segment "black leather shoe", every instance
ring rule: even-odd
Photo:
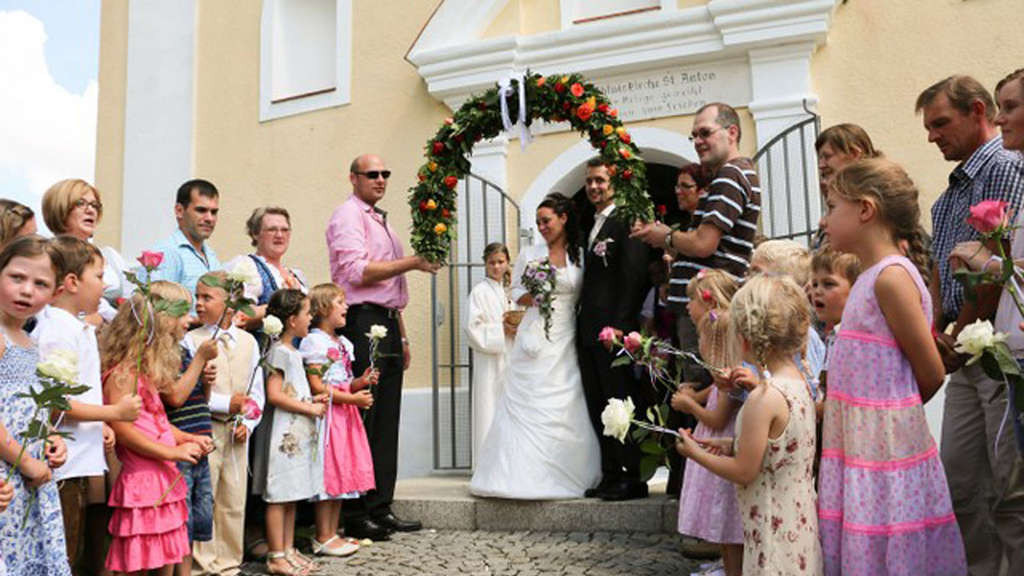
[[[620,501],[634,499],[644,498],[648,497],[648,487],[646,483],[635,481],[623,481],[614,484],[604,491],[600,493],[600,499],[607,501]]]
[[[369,518],[363,518],[345,522],[344,531],[346,537],[359,539],[368,538],[375,541],[385,541],[390,539],[391,530],[387,527]]]
[[[389,512],[388,514],[381,516],[375,516],[373,519],[374,522],[392,531],[407,532],[417,531],[422,529],[422,523],[418,521],[403,520],[398,518],[394,514]]]
[[[604,491],[608,489],[608,487],[613,483],[607,478],[604,476],[596,487],[586,489],[584,493],[584,498],[599,498]]]

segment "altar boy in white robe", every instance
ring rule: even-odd
[[[510,345],[515,329],[514,322],[506,320],[506,313],[512,307],[505,291],[509,281],[509,250],[504,244],[495,242],[487,245],[483,256],[486,267],[486,278],[474,287],[469,295],[468,318],[466,329],[470,347],[474,350],[472,393],[472,461],[477,462],[478,452],[491,425],[497,400],[502,390],[504,382],[504,366],[506,347]]]

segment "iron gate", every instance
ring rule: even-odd
[[[768,141],[758,150],[753,159],[760,177],[762,193],[761,232],[765,238],[778,239],[796,239],[810,245],[817,233],[818,223],[823,212],[823,204],[818,185],[817,154],[814,145],[820,130],[820,117],[808,109],[804,101],[804,108],[809,117],[789,127]]]
[[[447,266],[431,280],[433,375],[433,465],[436,470],[464,470],[472,468],[472,395],[473,351],[469,347],[464,330],[469,292],[484,278],[483,248],[490,242],[504,242],[512,254],[518,254],[520,243],[525,236],[519,231],[520,207],[498,186],[479,176],[471,174],[465,178],[457,203],[458,225],[456,238],[449,253]]]

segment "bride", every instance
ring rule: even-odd
[[[510,297],[529,307],[520,325],[512,348],[507,357],[505,389],[499,399],[492,425],[484,441],[469,490],[479,496],[534,500],[582,497],[585,490],[596,485],[600,478],[600,460],[599,445],[588,416],[577,361],[575,342],[575,310],[582,281],[581,254],[572,201],[560,193],[552,193],[538,206],[535,222],[547,245],[523,247],[515,267]],[[545,337],[544,322],[532,298],[522,286],[521,277],[526,263],[548,258],[557,270],[550,335]]]

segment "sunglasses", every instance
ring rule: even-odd
[[[371,180],[375,180],[382,177],[385,180],[389,179],[391,172],[390,170],[383,170],[381,171],[374,170],[370,171],[356,171],[353,173],[364,176]]]

